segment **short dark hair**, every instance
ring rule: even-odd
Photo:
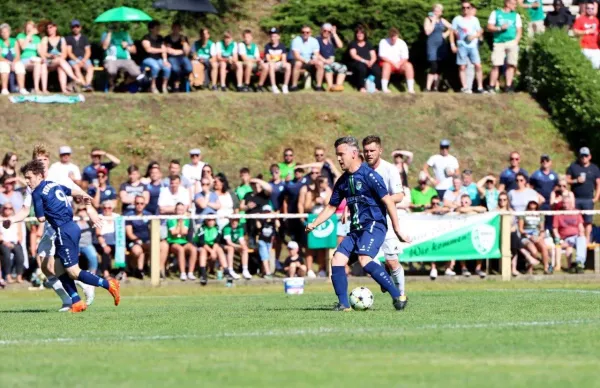
[[[460,198],[462,199],[463,198],[469,198],[470,200],[470,195],[465,193],[466,194],[462,194]]]
[[[515,178],[519,177],[519,176],[523,177],[526,181],[528,180],[526,175],[522,172],[518,172],[515,176]]]
[[[356,35],[360,32],[364,34],[364,39],[366,42],[367,38],[367,34],[365,29],[362,25],[358,25],[355,29],[355,38],[356,40]]]
[[[176,209],[178,206],[186,206],[181,202],[177,202],[175,206]]]
[[[400,37],[400,34],[398,29],[394,27],[391,27],[388,32],[389,36],[396,36]]]
[[[147,26],[149,30],[150,30],[156,27],[161,25],[161,23],[159,21],[153,20],[149,22]]]
[[[170,165],[171,164],[181,165],[181,163],[179,159],[173,159],[170,161]]]
[[[127,169],[128,174],[131,174],[133,172],[137,172],[135,171],[139,172],[139,168],[135,165],[130,165]]]
[[[248,34],[252,34],[252,31],[250,29],[246,29],[244,30],[243,31],[243,35]]]
[[[370,136],[367,136],[363,139],[362,144],[363,148],[367,145],[374,143],[375,143],[379,146],[381,146],[381,138],[377,136],[373,135],[368,135]]]
[[[340,138],[339,138],[335,141],[334,146],[336,148],[341,145],[344,144],[354,147],[358,150],[359,146],[358,142],[356,138],[352,136],[345,136]]]
[[[20,170],[22,174],[24,176],[27,172],[31,172],[35,175],[43,175],[44,173],[44,164],[36,159],[35,159],[28,162],[23,166],[22,166]]]
[[[437,195],[435,195],[431,197],[430,202],[430,203],[434,200],[441,200],[439,196]]]
[[[274,163],[269,167],[269,171],[272,172],[273,168],[275,168],[280,169],[278,164]]]
[[[176,180],[181,181],[181,177],[178,175],[170,175],[169,178],[170,182]]]
[[[244,167],[239,170],[239,174],[250,174],[250,169],[246,167]]]

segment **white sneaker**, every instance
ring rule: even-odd
[[[288,94],[289,92],[288,85],[284,85],[283,84],[282,89],[283,94]]]
[[[437,278],[438,274],[438,272],[436,268],[432,268],[430,272],[430,276],[429,274],[431,280],[435,280]]]
[[[448,276],[455,276],[456,274],[451,268],[447,268],[445,271],[445,275]]]
[[[277,86],[272,86],[272,93],[275,94],[280,94],[280,91]]]
[[[180,280],[182,281],[186,281],[188,278],[186,274],[186,272],[185,274],[184,272],[180,274]]]
[[[384,89],[383,92],[383,93],[388,94],[392,92],[388,89]]]
[[[96,287],[77,281],[75,282],[82,288],[86,301],[86,305],[89,306],[92,304],[95,298],[95,291]]]
[[[248,270],[244,270],[242,274],[242,275],[244,278],[244,279],[248,280],[252,279],[252,275],[250,274]]]
[[[479,277],[483,279],[486,278],[487,274],[483,271],[481,270],[477,270],[476,273]]]
[[[471,272],[467,269],[463,269],[461,272],[462,275],[466,277],[470,277],[471,276]]]
[[[241,278],[239,274],[238,274],[232,269],[228,271],[230,272],[229,273],[231,277],[235,280],[237,280]]]
[[[7,89],[2,89],[1,94],[2,95],[6,96],[11,94],[10,93]]]
[[[309,270],[307,273],[307,277],[310,278],[315,278],[317,277],[313,270]]]
[[[193,281],[197,279],[192,272],[188,272],[187,275],[187,279],[191,281]]]
[[[26,89],[24,88],[20,90],[20,94],[23,95],[28,95],[31,93]]]
[[[67,304],[63,304],[61,308],[57,311],[60,312],[69,312],[72,306],[73,305]]]
[[[318,277],[322,278],[327,277],[327,273],[323,270],[322,270],[318,272]]]

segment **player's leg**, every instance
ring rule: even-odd
[[[343,311],[349,311],[350,307],[348,293],[348,280],[345,269],[348,262],[350,253],[354,247],[354,242],[351,236],[347,236],[342,242],[335,253],[332,259],[332,269],[331,280],[335,293],[338,298],[338,303],[334,308],[334,310]]]
[[[382,248],[385,259],[385,261],[390,269],[392,279],[399,290],[401,295],[405,295],[405,283],[404,270],[398,259],[398,255],[399,255],[401,251],[400,247],[400,243],[394,235],[392,238],[386,238],[383,244]]]
[[[72,304],[71,298],[62,283],[55,274],[54,269],[54,257],[55,252],[54,241],[55,230],[47,223],[43,227],[44,229],[43,234],[37,247],[37,257],[40,262],[42,272],[47,278],[47,285],[53,289],[62,302],[62,307],[58,310],[61,312],[67,312]]]

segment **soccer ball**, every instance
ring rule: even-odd
[[[349,298],[351,307],[355,310],[361,311],[369,309],[373,305],[374,297],[372,293],[368,288],[364,287],[358,287],[353,289],[351,293]]]

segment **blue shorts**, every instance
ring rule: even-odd
[[[474,48],[462,46],[458,46],[457,57],[456,63],[460,66],[468,64],[468,59],[473,65],[481,63],[479,52],[477,47]]]
[[[81,57],[79,61],[71,60],[73,59],[69,60],[68,59],[68,63],[72,66],[74,66],[77,62],[81,62]],[[87,59],[85,62],[85,66],[82,68],[85,68],[89,66],[92,66],[92,63],[90,59]]]
[[[267,261],[270,259],[270,253],[272,244],[269,242],[264,241],[259,239],[258,244],[258,250],[260,259],[262,262]]]
[[[81,230],[75,222],[69,222],[56,228],[56,233],[55,242],[56,250],[55,257],[58,257],[64,268],[68,268],[78,264],[79,258],[79,243],[81,235]]]
[[[594,203],[592,198],[586,199],[588,198],[576,198],[575,201],[575,206],[577,210],[594,210]],[[583,215],[584,222],[587,224],[591,224],[593,221],[593,215],[591,214],[586,214],[588,215]]]
[[[372,258],[376,258],[383,243],[384,243],[387,231],[387,225],[383,224],[373,224],[371,228],[351,231],[343,240],[338,247],[336,251],[344,255],[349,258],[352,253],[354,253],[360,256],[368,256]]]

